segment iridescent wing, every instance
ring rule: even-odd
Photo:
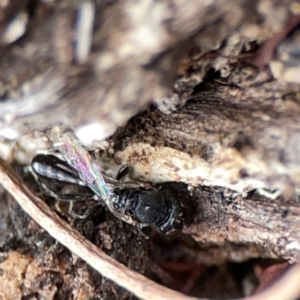
[[[50,130],[49,136],[52,141],[63,157],[66,162],[75,170],[82,181],[86,183],[87,186],[109,206],[110,206],[110,191],[103,177],[99,168],[92,160],[88,152],[84,149],[70,132],[62,132],[61,127],[55,126]]]
[[[50,140],[54,143],[54,147],[59,150],[65,161],[77,172],[79,177],[99,198],[105,202],[107,206],[114,215],[126,222],[133,225],[138,225],[138,222],[130,216],[116,211],[113,206],[112,201],[114,196],[114,188],[129,188],[136,189],[142,187],[140,186],[148,187],[148,184],[139,184],[131,182],[121,182],[102,174],[98,165],[92,162],[91,158],[87,151],[82,147],[70,132],[63,132],[60,126],[54,126],[49,133]]]

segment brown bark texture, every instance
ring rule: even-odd
[[[114,174],[123,165],[129,165],[129,179],[152,183],[181,182],[187,184],[186,199],[189,215],[182,234],[172,239],[153,233],[150,240],[143,239],[135,228],[110,215],[106,207],[99,208],[99,213],[82,222],[64,216],[80,233],[118,261],[168,286],[198,296],[215,296],[210,291],[193,289],[178,283],[182,279],[174,278],[163,269],[161,261],[185,258],[200,266],[224,266],[225,262],[244,262],[250,259],[283,259],[291,263],[300,262],[300,203],[300,59],[300,5],[298,1],[199,0],[141,1],[0,0],[0,157],[13,165],[27,185],[38,191],[36,184],[24,169],[39,151],[48,150],[52,145],[46,133],[51,126],[59,124],[71,129],[80,142],[98,158],[104,172]],[[67,299],[73,295],[76,299],[93,299],[97,297],[127,299],[131,293],[107,280],[61,246],[23,212],[3,189],[0,204],[0,244],[3,285],[0,289],[0,299],[20,299],[25,296],[34,299]],[[233,289],[232,296],[242,297],[243,292]]]

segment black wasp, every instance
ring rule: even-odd
[[[50,137],[63,158],[63,160],[52,154],[39,154],[33,158],[32,164],[32,168],[37,176],[87,187],[92,191],[95,200],[104,202],[112,213],[129,224],[136,225],[140,228],[155,224],[159,232],[169,235],[181,231],[184,225],[187,212],[181,201],[182,193],[182,187],[179,188],[180,183],[168,183],[151,186],[146,184],[142,185],[138,183],[122,182],[102,174],[99,168],[91,159],[88,153],[77,141],[70,132],[62,133],[60,127],[54,127],[50,133]],[[58,196],[61,201],[68,201],[85,200],[81,195],[71,196],[69,195]]]

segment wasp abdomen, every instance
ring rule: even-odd
[[[80,185],[85,185],[78,177],[76,173],[73,173],[69,166],[64,161],[53,155],[47,155],[39,154],[34,157],[32,161],[31,166],[34,172],[39,176],[44,178],[56,180],[70,183]]]

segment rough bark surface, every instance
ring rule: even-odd
[[[174,288],[181,279],[171,277],[161,266],[161,261],[185,258],[205,265],[220,265],[227,261],[239,262],[259,258],[285,259],[291,262],[300,262],[300,206],[298,197],[300,189],[300,78],[299,43],[300,6],[298,1],[173,0],[169,1],[86,1],[0,0],[0,156],[10,162],[15,162],[19,173],[23,173],[22,165],[28,165],[37,152],[52,147],[45,130],[49,126],[59,123],[71,128],[80,141],[90,150],[96,150],[105,171],[112,173],[122,165],[130,166],[130,178],[152,183],[181,181],[189,185],[190,222],[183,231],[184,235],[170,240],[157,236],[143,243],[136,229],[110,217],[108,212],[104,210],[84,223],[92,226],[83,234],[118,260],[142,273],[147,274]],[[1,198],[0,223],[0,248],[3,259],[0,265],[5,284],[0,291],[0,298],[11,299],[41,295],[48,299],[66,299],[72,296],[82,299],[101,297],[126,299],[129,293],[106,281],[80,262],[64,249],[55,248],[50,237],[24,215],[4,191]],[[177,288],[198,295],[214,296],[210,291],[177,286]],[[242,291],[233,287],[231,296],[242,296]],[[25,172],[23,179],[34,186]],[[134,237],[141,243],[136,246]]]

